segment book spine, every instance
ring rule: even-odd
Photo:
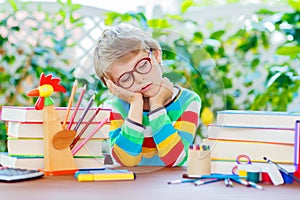
[[[299,142],[300,137],[299,139],[300,125],[299,127],[300,122],[298,119],[295,124],[295,147],[294,145],[295,150],[294,155],[294,161],[296,165],[299,165],[300,155],[299,148],[300,140]]]
[[[300,178],[299,159],[300,161],[300,147],[299,149],[300,141],[300,135],[299,137],[300,131],[300,120],[297,120],[295,124],[295,139],[294,152],[295,150],[294,155],[294,163],[296,167],[296,169],[295,176],[299,178]]]

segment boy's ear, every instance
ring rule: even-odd
[[[102,79],[101,80],[103,84],[107,87],[106,79],[107,80],[104,76],[100,78]]]
[[[152,53],[154,53],[154,56],[157,61],[157,63],[161,63],[162,61],[162,51],[160,50],[156,50]]]

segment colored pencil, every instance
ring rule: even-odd
[[[181,180],[177,180],[169,181],[168,184],[174,184],[187,183],[191,183],[192,181],[192,183],[196,181],[197,180],[191,179],[185,179]]]
[[[76,91],[78,83],[77,79],[76,79],[73,84],[72,90],[68,103],[66,114],[64,119],[63,126],[62,126],[64,130],[66,127],[66,123],[67,123],[70,112],[70,111],[73,101]]]
[[[74,110],[71,117],[70,121],[68,125],[67,130],[70,130],[76,116],[78,110],[83,98],[84,94],[86,90],[86,86],[85,84],[81,91],[81,93],[78,100]]]
[[[209,180],[205,181],[203,180],[198,180],[194,182],[194,185],[197,186],[203,185],[215,182],[221,181],[223,179],[211,179],[213,180]]]
[[[92,105],[93,102],[95,98],[95,95],[93,95],[90,99],[87,105],[79,119],[75,126],[73,130],[77,131],[80,125],[84,119],[87,113]]]
[[[240,179],[232,179],[232,181],[233,181],[242,185],[243,185],[247,187],[251,187],[261,190],[265,189],[262,187],[264,186],[261,186],[253,182]]]
[[[70,149],[74,149],[73,148],[79,140],[88,127],[92,122],[95,118],[101,109],[99,106],[89,120],[81,130],[74,140],[73,141],[70,146]]]
[[[102,127],[108,120],[106,117],[105,119],[103,119],[95,129],[80,143],[79,144],[77,147],[72,150],[72,155],[74,155],[87,143],[89,139],[93,137]]]
[[[239,175],[227,174],[218,174],[202,175],[193,175],[183,174],[183,178],[201,179],[215,178],[220,179],[230,178],[231,179],[239,179],[242,177],[237,176]]]

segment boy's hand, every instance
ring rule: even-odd
[[[171,83],[169,79],[165,77],[166,78],[163,78],[161,83],[160,88],[158,92],[155,96],[149,98],[149,99],[151,110],[155,109],[156,107],[163,106],[166,102],[172,98],[173,90],[173,83]]]
[[[131,103],[137,99],[141,99],[142,101],[142,95],[143,94],[139,93],[132,92],[128,90],[118,86],[114,84],[111,80],[107,79],[105,79],[106,84],[109,90],[112,94],[129,103]]]

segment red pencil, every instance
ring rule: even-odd
[[[70,121],[68,125],[67,130],[70,130],[75,118],[80,105],[83,98],[84,94],[86,90],[86,86],[85,84],[81,91],[81,93],[77,102],[74,112],[72,114]]]
[[[79,140],[88,127],[93,121],[101,109],[102,108],[98,107],[95,112],[90,118],[89,120],[82,129],[73,141],[71,145],[70,144],[70,149],[72,149],[76,144]]]

